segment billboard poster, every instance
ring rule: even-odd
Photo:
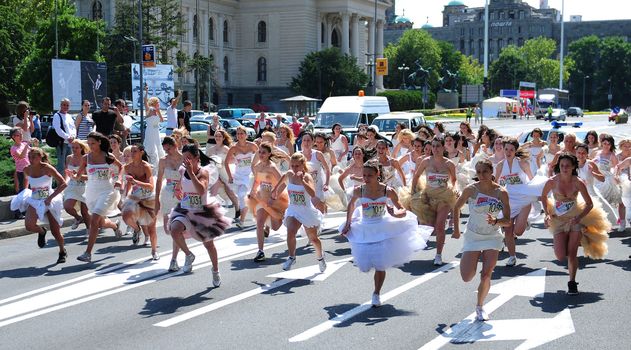
[[[90,101],[93,109],[99,109],[103,98],[107,96],[107,67],[105,63],[100,63],[88,61],[81,61],[81,94],[82,100],[86,100]]]
[[[53,104],[52,109],[55,110],[59,108],[60,101],[64,98],[69,98],[71,103],[70,108],[72,110],[81,110],[82,94],[82,88],[81,61],[53,59],[51,64],[52,68],[52,80]]]
[[[143,76],[144,84],[148,86],[148,97],[157,97],[160,101],[160,109],[166,109],[170,98],[174,97],[175,93],[174,88],[174,70],[172,65],[157,65],[154,67],[145,67],[143,70]],[[133,104],[133,109],[139,109],[144,97],[144,88],[141,89],[140,84],[140,79],[139,64],[131,64],[132,74],[132,82]]]

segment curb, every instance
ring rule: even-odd
[[[30,232],[25,229],[24,220],[25,219],[21,219],[10,222],[4,222],[0,223],[3,229],[0,233],[0,240],[14,238],[34,234],[33,232]],[[63,220],[63,224],[60,228],[64,228],[72,226],[73,220],[72,216],[62,216]]]

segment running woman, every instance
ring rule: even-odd
[[[30,189],[25,189],[13,198],[11,202],[11,209],[15,211],[18,207],[21,212],[26,212],[24,221],[26,230],[38,234],[37,244],[42,249],[46,244],[46,238],[47,230],[37,224],[38,220],[49,225],[51,231],[59,247],[59,252],[57,264],[66,263],[67,253],[64,247],[64,239],[59,229],[63,223],[61,216],[62,202],[60,195],[66,187],[66,183],[64,179],[49,162],[47,154],[42,149],[34,147],[29,150],[28,157],[31,164],[24,168],[24,174],[28,177]],[[53,192],[52,185],[53,178],[57,184],[56,188]]]
[[[237,194],[240,210],[235,213],[235,221],[237,226],[241,228],[246,218],[248,208],[245,201],[247,195],[251,190],[250,175],[252,171],[252,161],[258,150],[258,146],[254,143],[247,140],[247,132],[245,128],[241,126],[237,128],[237,141],[228,151],[225,161],[225,168],[228,177],[228,181],[233,187],[233,191]],[[233,162],[236,163],[234,174],[228,165]]]
[[[320,151],[313,149],[315,139],[312,133],[308,132],[305,132],[302,137],[301,153],[304,155],[307,160],[310,173],[315,182],[316,195],[311,199],[317,209],[324,214],[326,213],[327,209],[326,205],[324,201],[325,200],[324,193],[328,190],[330,177],[330,172],[325,157]]]
[[[478,181],[464,188],[454,207],[455,218],[454,223],[454,233],[452,237],[456,238],[460,236],[460,211],[465,203],[469,202],[469,216],[464,237],[460,267],[460,271],[463,281],[470,282],[476,275],[478,260],[482,261],[481,279],[478,288],[476,309],[476,320],[485,321],[489,319],[488,315],[482,307],[490,289],[492,273],[497,262],[499,252],[503,246],[503,236],[501,226],[507,227],[510,223],[510,208],[508,194],[505,189],[494,181],[493,172],[493,164],[488,160],[481,160],[476,165],[476,173]]]
[[[308,171],[306,159],[302,153],[296,153],[291,157],[290,164],[290,170],[284,174],[272,192],[272,200],[275,200],[283,196],[286,187],[289,198],[289,206],[285,212],[284,223],[287,228],[287,233],[288,257],[283,266],[283,270],[290,270],[296,262],[296,235],[301,226],[304,226],[307,235],[316,252],[316,257],[321,273],[326,270],[326,263],[321,242],[317,234],[322,220],[322,215],[313,205],[310,198],[315,195],[315,184],[311,176]]]
[[[64,208],[67,213],[71,215],[74,219],[71,229],[76,230],[81,223],[85,224],[87,229],[89,230],[90,215],[86,203],[85,195],[87,176],[85,175],[77,176],[77,172],[81,165],[84,157],[89,151],[88,145],[79,139],[74,139],[70,145],[72,153],[67,158],[65,164],[66,165],[65,174],[67,178],[67,187],[64,191],[63,195],[64,201]],[[77,210],[78,206],[80,209],[80,216]]]
[[[240,211],[239,200],[230,186],[226,169],[229,165],[226,161],[227,154],[233,142],[231,137],[225,130],[221,129],[215,132],[214,137],[215,144],[206,144],[206,155],[214,160],[219,172],[219,181],[210,188],[211,195],[215,195],[219,194],[222,198],[228,198],[231,202],[235,210],[235,219],[239,219]]]
[[[393,267],[400,266],[410,261],[414,253],[426,247],[426,239],[432,228],[421,229],[417,224],[416,218],[405,210],[399,201],[396,191],[380,181],[381,172],[379,163],[375,159],[364,163],[363,175],[365,184],[354,189],[352,198],[348,205],[346,221],[340,228],[340,233],[349,240],[354,263],[362,273],[375,269],[374,278],[374,289],[371,300],[373,307],[381,306],[380,292],[386,277],[386,269]],[[355,201],[359,201],[357,213],[355,209]],[[389,200],[395,207],[388,204]]]

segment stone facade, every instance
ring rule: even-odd
[[[249,106],[257,102],[277,110],[282,107],[279,100],[293,95],[288,86],[294,76],[298,74],[299,65],[308,53],[334,46],[357,58],[358,64],[365,65],[367,53],[373,53],[373,32],[377,31],[376,43],[378,56],[382,57],[384,42],[383,32],[385,21],[385,11],[393,4],[388,0],[378,0],[378,16],[374,18],[375,0],[351,0],[347,1],[323,0],[182,0],[181,13],[185,20],[186,31],[173,55],[179,50],[192,57],[197,52],[205,56],[212,55],[215,59],[215,77],[219,85],[210,94],[210,100],[220,106]],[[100,3],[100,16],[111,26],[114,20],[115,0],[76,0],[77,14],[89,18],[94,18]],[[192,98],[195,90],[193,73],[185,73],[177,78],[176,86],[181,87]],[[378,77],[377,88],[383,88],[383,80]],[[194,22],[198,22],[198,30],[193,30]]]
[[[553,39],[560,45],[561,31],[560,12],[552,8],[535,8],[521,0],[490,0],[489,7],[489,56],[490,62],[498,58],[501,49],[509,45],[521,46],[526,40],[542,36]],[[460,2],[453,1],[444,7],[443,16],[443,26],[438,28],[424,27],[435,39],[451,42],[457,50],[482,62],[484,53],[484,7],[471,8]],[[613,36],[622,36],[628,39],[631,34],[631,20],[575,22],[568,22],[566,15],[565,30],[565,53],[571,42],[592,34],[600,37]],[[394,30],[385,32],[386,43],[396,42],[404,31]]]

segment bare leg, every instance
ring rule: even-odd
[[[81,205],[81,215],[85,224],[87,229],[89,230],[90,224],[90,216],[89,211],[86,204],[82,202]]]
[[[442,254],[445,242],[445,221],[451,210],[448,206],[443,206],[438,208],[435,221],[434,230],[436,234],[437,254]]]
[[[580,244],[581,232],[570,232],[569,235],[567,245],[568,269],[570,281],[575,281],[577,272],[579,265],[577,254],[578,248]]]
[[[65,201],[64,200],[63,207],[64,205],[64,210],[76,220],[78,221],[82,219],[77,212],[75,208],[75,206],[77,201],[73,199],[69,199]]]
[[[175,241],[176,240],[173,240],[172,245],[172,260],[176,260],[179,252],[179,248]],[[164,214],[163,219],[164,229],[166,233],[170,235],[169,222],[169,216]]]
[[[33,207],[29,206],[28,205],[25,215],[25,229],[30,232],[32,232],[40,234],[45,232],[45,230],[37,224],[38,220],[38,217],[36,211]]]
[[[374,293],[379,295],[382,287],[385,280],[386,275],[386,271],[375,271],[374,278],[374,282],[375,288]]]
[[[177,245],[186,255],[190,255],[191,253],[187,246],[186,241],[183,234],[186,229],[182,223],[176,221],[170,224],[171,238],[172,236],[173,240]]]
[[[288,255],[291,257],[295,257],[296,253],[296,234],[300,227],[301,227],[301,223],[293,217],[287,217],[287,237]]]
[[[49,226],[52,234],[55,239],[57,242],[60,252],[64,252],[65,251],[64,246],[64,240],[63,236],[60,231],[60,227],[58,223],[49,211],[46,214],[49,222]]]
[[[263,252],[264,246],[264,231],[265,223],[269,215],[268,214],[264,209],[258,209],[256,212],[256,229],[258,249]]]
[[[86,253],[91,254],[92,250],[97,238],[99,229],[105,225],[105,218],[97,214],[92,214],[90,220],[90,229],[87,231],[89,232],[88,241],[86,249]]]
[[[310,228],[305,228],[306,234],[316,250],[316,255],[317,259],[321,259],[323,255],[322,243],[317,234],[317,227],[312,227]]]
[[[218,272],[218,256],[216,248],[213,241],[211,240],[212,241],[207,241],[203,243],[208,253],[213,266],[213,270],[214,272]]]
[[[477,306],[484,306],[484,301],[490,289],[491,283],[491,277],[495,266],[497,262],[499,251],[495,250],[486,250],[482,252],[482,262],[483,264],[481,274],[481,279],[478,288],[477,302]]]
[[[470,282],[475,276],[477,269],[478,262],[481,252],[475,251],[468,251],[463,253],[460,264],[460,269],[461,277],[464,282]]]

